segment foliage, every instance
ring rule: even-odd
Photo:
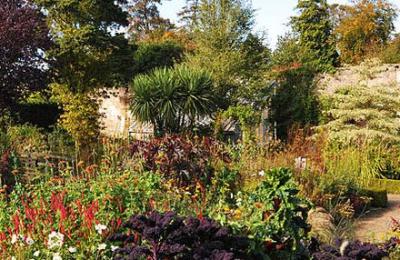
[[[261,120],[261,116],[259,111],[253,110],[255,109],[248,105],[240,105],[236,106],[230,106],[227,110],[223,112],[223,116],[227,119],[235,120],[239,122],[242,133],[242,138],[245,143],[249,143],[250,140],[253,140],[253,136],[255,131],[255,127],[259,124]]]
[[[198,70],[190,69],[184,66],[180,66],[173,69],[169,69],[165,68],[156,70],[147,75],[141,75],[135,78],[132,87],[133,96],[131,105],[131,109],[134,115],[139,121],[152,123],[154,127],[156,135],[162,135],[166,133],[177,133],[188,130],[192,130],[195,124],[204,117],[209,116],[216,110],[216,97],[212,91],[213,87],[213,83],[209,74],[202,70]]]
[[[398,89],[390,85],[382,85],[373,87],[362,84],[352,86],[341,86],[335,89],[333,94],[330,94],[322,92],[322,98],[324,103],[329,105],[325,107],[323,112],[327,120],[322,127],[328,129],[330,134],[330,138],[343,143],[347,143],[362,142],[366,137],[370,142],[375,140],[388,143],[398,142],[399,138],[398,123],[399,119],[398,112],[400,104]]]
[[[187,218],[179,217],[173,212],[169,212],[162,214],[153,211],[147,215],[134,215],[122,226],[132,231],[129,233],[119,233],[111,236],[110,240],[115,241],[122,242],[123,248],[117,249],[113,254],[115,259],[124,259],[128,257],[136,259],[144,258],[149,259],[161,259],[165,258],[178,259],[242,259],[247,258],[246,254],[246,250],[248,246],[247,238],[238,237],[231,234],[228,229],[207,218],[198,219],[191,217]]]
[[[300,241],[307,233],[309,228],[306,222],[307,214],[306,216],[308,206],[306,202],[297,196],[299,191],[296,186],[293,180],[291,171],[287,169],[273,169],[266,172],[266,180],[261,183],[254,191],[249,194],[249,203],[256,206],[252,215],[247,216],[248,220],[251,224],[250,229],[251,234],[260,241],[267,241],[267,247],[274,247],[278,250],[285,248],[290,249],[290,247],[296,248],[300,245]]]
[[[310,55],[307,50],[303,48],[298,44],[298,40],[296,36],[289,34],[280,38],[276,49],[273,54],[272,58],[273,68],[271,77],[276,81],[271,99],[271,116],[268,118],[273,125],[276,121],[278,138],[283,139],[287,138],[290,130],[294,127],[303,127],[309,125],[314,125],[318,123],[319,113],[319,103],[317,98],[315,78],[317,72],[316,69],[309,60]]]
[[[169,19],[162,18],[159,13],[158,6],[162,4],[162,0],[133,0],[129,8],[130,18],[129,32],[131,33],[132,38],[136,41],[144,41],[153,40],[159,38],[164,33],[172,29],[173,25]]]
[[[201,139],[197,138],[192,139],[176,136],[167,136],[162,138],[153,139],[149,142],[141,141],[136,141],[131,144],[130,148],[131,154],[143,159],[144,169],[150,171],[159,172],[165,176],[165,178],[175,182],[179,187],[180,185],[187,186],[188,184],[195,185],[199,182],[205,184],[209,183],[214,174],[211,164],[211,161],[218,158],[213,158],[213,156],[227,157],[223,154],[218,154],[220,151],[216,142],[209,138],[205,138]]]
[[[183,47],[179,44],[175,42],[171,41],[167,41],[163,42],[144,42],[139,44],[138,50],[134,53],[135,69],[136,74],[144,73],[148,73],[157,68],[172,67],[175,63],[179,63],[183,57]]]
[[[364,59],[367,55],[373,55],[383,47],[386,45],[394,29],[394,21],[397,16],[395,8],[389,1],[385,0],[371,1],[373,0],[358,0],[351,6],[347,6],[343,7],[343,13],[335,32],[337,34],[338,46],[341,56],[341,60],[345,63],[358,63]]]
[[[75,142],[75,148],[81,153],[80,155],[82,159],[88,159],[88,153],[99,136],[100,132],[99,125],[99,121],[100,115],[98,102],[96,100],[85,93],[75,93],[71,92],[63,86],[54,84],[52,87],[57,102],[63,104],[63,113],[60,118],[60,122],[62,126],[73,138]]]
[[[338,64],[338,60],[339,56],[336,50],[334,38],[332,35],[333,27],[331,23],[327,0],[299,0],[296,8],[299,12],[299,16],[292,17],[291,24],[294,30],[299,36],[299,43],[302,48],[305,48],[310,56],[311,61],[318,71],[332,71]]]
[[[185,0],[185,4],[181,11],[177,14],[180,18],[180,22],[184,24],[186,29],[192,31],[197,21],[199,15],[200,9],[200,0]]]
[[[312,258],[317,260],[328,259],[382,259],[385,257],[389,256],[388,251],[374,244],[369,243],[365,243],[358,241],[344,241],[340,240],[336,241],[336,245],[332,246],[324,244],[320,245],[318,241],[314,239],[309,247],[312,255]]]
[[[262,43],[262,38],[252,34],[254,11],[246,0],[237,0],[233,1],[221,0],[214,0],[210,1],[202,0],[197,3],[197,14],[190,17],[195,20],[189,22],[193,25],[191,30],[194,43],[196,47],[193,54],[188,54],[186,64],[190,67],[205,69],[211,72],[215,83],[215,94],[220,100],[219,105],[225,109],[232,102],[238,102],[242,96],[247,99],[249,95],[255,95],[260,93],[257,90],[264,88],[267,83],[263,77],[265,70],[265,62],[251,63],[251,59],[258,58],[268,52],[268,48]],[[251,48],[255,46],[257,44],[257,48]]]
[[[45,103],[31,103],[25,102],[27,103],[22,103],[18,105],[18,114],[19,120],[17,120],[23,124],[27,123],[34,125],[41,128],[50,129],[50,127],[56,125],[60,115],[62,111],[58,108],[57,104],[49,102]]]
[[[390,41],[386,47],[384,47],[380,55],[380,57],[383,63],[388,64],[396,64],[400,63],[400,36],[396,36],[394,39],[390,40]]]
[[[21,0],[3,0],[0,9],[0,53],[1,57],[0,62],[0,73],[1,77],[0,84],[0,111],[11,108],[14,109],[17,102],[31,93],[31,92],[45,88],[48,75],[48,71],[45,66],[46,62],[42,51],[47,51],[51,45],[48,35],[48,30],[43,16],[40,11],[33,6],[29,1]]]
[[[94,93],[100,88],[114,86],[127,83],[132,76],[132,48],[122,34],[112,32],[127,24],[127,15],[120,4],[125,4],[124,0],[115,1],[99,0],[72,0],[35,0],[36,4],[45,10],[54,45],[47,53],[52,62],[51,66],[55,76],[52,81],[52,88],[55,98],[65,111],[61,120],[63,125],[75,139],[78,148],[85,150],[90,149],[86,146],[97,136],[100,128],[98,120],[97,103],[92,101]],[[87,153],[82,150],[82,154]]]

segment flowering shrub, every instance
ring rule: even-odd
[[[199,182],[208,183],[213,174],[213,170],[210,163],[215,157],[229,161],[228,155],[222,152],[217,142],[209,138],[200,139],[196,138],[191,139],[178,136],[168,136],[161,138],[155,138],[148,142],[142,141],[135,141],[131,144],[130,151],[133,156],[138,156],[142,158],[145,170],[162,173],[168,179],[174,180],[178,186],[185,186]]]
[[[114,259],[124,259],[129,256],[129,259],[151,259],[155,260],[160,259],[222,259],[227,260],[232,259],[248,259],[247,251],[249,244],[247,238],[240,237],[232,235],[228,229],[207,218],[198,219],[190,217],[186,218],[179,217],[173,212],[169,212],[162,214],[153,211],[148,216],[144,215],[133,215],[123,226],[131,231],[127,233],[118,233],[111,236],[110,240],[122,244],[122,248],[116,249],[113,254]]]

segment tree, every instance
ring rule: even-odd
[[[240,93],[246,92],[238,89],[249,90],[259,87],[258,83],[263,86],[267,85],[264,80],[260,80],[263,76],[263,70],[259,67],[265,64],[259,63],[250,65],[251,54],[260,55],[247,47],[251,45],[250,41],[260,46],[262,40],[255,40],[256,35],[252,33],[254,18],[253,20],[254,11],[246,0],[209,0],[200,0],[198,4],[198,11],[197,15],[192,17],[193,21],[190,23],[195,27],[191,28],[193,41],[196,47],[193,53],[188,55],[186,60],[186,64],[191,67],[207,70],[211,73],[215,83],[215,95],[219,97],[221,102],[220,106],[225,109],[231,104],[237,103],[241,98]],[[264,44],[262,52],[267,49]]]
[[[44,57],[43,52],[50,48],[51,42],[48,36],[48,29],[44,17],[35,7],[25,0],[3,0],[0,6],[0,106],[0,111],[4,109],[14,109],[16,103],[34,91],[40,90],[45,88],[48,75],[48,71]]]
[[[340,51],[342,61],[348,63],[358,63],[370,54],[373,54],[380,50],[388,41],[394,29],[394,21],[397,16],[396,11],[392,4],[385,0],[355,0],[353,6],[344,6],[344,13],[335,31],[338,41],[338,47]]]
[[[344,85],[329,89],[321,85],[320,94],[321,103],[324,103],[323,110],[324,120],[321,128],[327,130],[329,135],[330,139],[343,144],[356,144],[364,140],[399,144],[400,138],[399,118],[400,102],[400,90],[392,84],[369,85],[361,79],[359,83],[351,86]],[[379,72],[379,62],[374,66],[369,66],[374,62],[369,60],[360,64],[357,69],[360,73],[360,79],[373,77],[375,73]],[[365,73],[366,69],[370,72]]]
[[[180,16],[180,21],[185,24],[185,27],[189,29],[191,31],[194,27],[199,16],[200,6],[200,1],[202,0],[185,0],[186,2],[185,6],[182,9],[178,14],[179,18]]]
[[[269,118],[272,123],[277,122],[277,136],[282,139],[286,138],[289,131],[294,127],[303,127],[307,125],[317,125],[319,117],[319,105],[316,93],[315,75],[319,72],[310,60],[313,56],[309,54],[309,50],[304,48],[299,44],[298,35],[288,34],[283,37],[280,37],[278,42],[277,47],[272,56],[272,72],[270,76],[276,81],[275,93],[271,98],[271,114]]]
[[[132,48],[122,34],[113,33],[121,26],[128,26],[127,15],[120,5],[127,4],[125,0],[114,1],[102,0],[34,0],[37,4],[45,10],[55,44],[48,54],[52,61],[51,65],[55,76],[52,80],[52,86],[54,97],[64,109],[64,114],[61,118],[61,123],[75,139],[78,148],[85,158],[90,147],[98,137],[100,128],[98,120],[100,116],[97,107],[98,89],[124,84],[132,77]]]
[[[193,70],[183,66],[172,69],[163,68],[155,70],[149,74],[137,76],[134,80],[132,87],[133,96],[131,108],[133,113],[139,121],[152,123],[155,129],[155,134],[160,135],[167,133],[178,133],[187,130],[191,130],[197,121],[203,117],[211,115],[215,110],[216,99],[213,92],[212,80],[209,74],[200,70]]]
[[[146,42],[140,43],[138,48],[134,55],[135,68],[135,73],[139,74],[142,73],[147,73],[156,68],[163,67],[172,67],[176,63],[182,60],[184,51],[183,47],[176,43],[172,41],[166,41],[164,42]]]
[[[165,19],[161,17],[157,6],[161,4],[162,0],[132,0],[133,4],[129,9],[130,13],[130,23],[129,30],[132,35],[134,40],[139,41],[152,39],[153,37],[160,38],[164,32],[171,30],[173,26],[169,19]]]
[[[308,51],[309,55],[313,55],[310,60],[319,71],[332,71],[338,64],[338,54],[336,50],[335,42],[332,36],[332,30],[333,30],[330,18],[329,7],[326,0],[299,0],[296,8],[299,12],[299,16],[292,17],[291,22],[293,31],[299,35],[300,45]]]

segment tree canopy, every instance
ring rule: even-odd
[[[394,29],[394,21],[397,16],[394,6],[387,0],[356,0],[353,5],[342,6],[341,11],[340,18],[335,32],[337,36],[338,46],[341,56],[341,60],[346,63],[359,63],[366,57],[369,55],[373,55],[378,52],[381,48],[387,44]]]
[[[338,60],[339,56],[336,50],[335,42],[332,33],[333,29],[330,17],[328,4],[326,0],[299,0],[296,8],[300,14],[292,18],[291,22],[293,30],[299,35],[299,39],[300,45],[308,51],[308,55],[310,55],[310,61],[312,61],[319,71],[332,71],[338,64]]]
[[[46,87],[48,76],[48,67],[44,54],[51,46],[51,42],[48,34],[49,30],[46,24],[44,15],[32,5],[28,2],[24,0],[3,0],[0,6],[0,106],[0,110],[13,107],[20,99],[25,97],[34,91],[40,90]]]

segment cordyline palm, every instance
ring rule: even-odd
[[[186,67],[179,67],[171,69],[158,69],[146,75],[141,75],[135,78],[132,89],[133,93],[133,98],[131,108],[133,113],[140,122],[149,122],[153,124],[157,134],[170,133],[178,133],[191,127],[200,117],[209,115],[215,111],[216,105],[215,99],[212,92],[213,88],[212,81],[210,75],[204,71],[192,70]]]

